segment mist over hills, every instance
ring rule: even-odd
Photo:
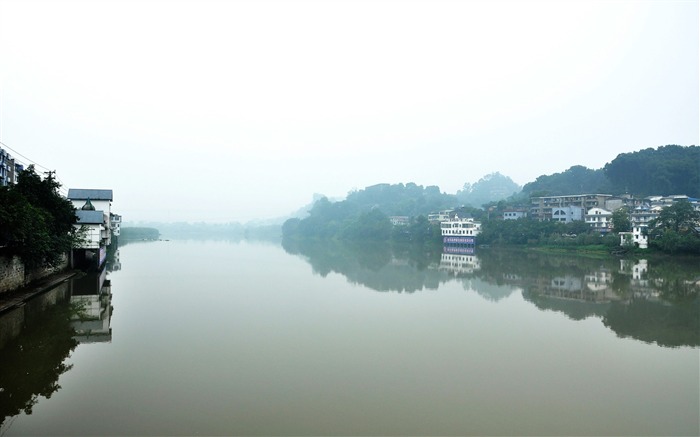
[[[304,219],[321,199],[326,199],[331,205],[344,204],[325,208],[335,208],[347,214],[354,214],[376,208],[388,216],[397,215],[412,216],[425,215],[433,211],[457,207],[480,208],[486,204],[507,200],[510,204],[526,203],[531,196],[601,193],[617,195],[628,194],[639,196],[685,194],[691,197],[700,197],[700,146],[665,145],[655,149],[649,148],[636,152],[620,154],[602,168],[596,169],[575,165],[559,173],[541,176],[521,187],[509,177],[498,172],[487,174],[474,183],[466,182],[462,189],[453,194],[441,192],[438,186],[422,186],[411,182],[395,184],[380,183],[348,193],[345,199],[328,199],[322,194],[314,193],[309,203],[286,216],[252,221],[242,224],[235,222],[224,224],[196,223],[165,227],[191,233],[204,233],[212,230],[225,235],[245,235],[255,228],[278,227],[291,218]],[[162,223],[149,223],[148,226],[164,227]],[[127,221],[126,226],[133,225]]]

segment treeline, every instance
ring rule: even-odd
[[[628,192],[639,196],[683,194],[693,197],[700,197],[700,146],[683,147],[676,145],[669,145],[656,149],[650,148],[632,153],[620,154],[602,169],[616,193]]]
[[[35,171],[32,165],[18,174],[18,183],[0,187],[0,247],[4,247],[13,255],[19,255],[26,267],[52,266],[57,265],[71,248],[81,240],[80,234],[73,225],[78,221],[72,203],[59,194],[60,185],[51,171],[42,179]]]
[[[158,229],[149,227],[122,227],[120,234],[120,239],[125,240],[156,240],[160,238],[160,233]]]
[[[379,205],[369,208],[365,205],[359,205],[349,201],[331,202],[325,198],[319,199],[309,213],[309,217],[302,219],[292,218],[283,223],[282,232],[284,238],[308,238],[325,240],[332,239],[338,240],[379,241],[395,240],[400,241],[411,241],[421,243],[439,240],[440,230],[438,225],[431,225],[424,214],[410,218],[407,225],[393,226],[389,217],[383,211]]]
[[[601,169],[595,170],[580,166],[574,166],[563,172],[541,176],[524,186],[521,197],[594,193],[607,193],[617,195],[627,193],[638,196],[684,194],[693,197],[700,197],[700,146],[691,146],[667,145],[656,149],[650,148],[636,152],[620,154]]]
[[[385,214],[389,216],[418,216],[423,215],[427,216],[430,212],[453,207],[456,202],[455,196],[440,192],[439,186],[429,186],[425,187],[412,183],[400,184],[377,184],[358,191],[350,192],[345,201],[339,203],[345,204],[343,208],[358,211],[366,211],[373,208],[379,208]]]
[[[318,200],[309,212],[308,217],[301,219],[297,218],[289,219],[283,224],[282,233],[285,238],[303,238],[353,240],[367,240],[384,241],[389,240],[417,242],[440,241],[440,226],[430,224],[427,217],[430,212],[454,207],[455,197],[440,192],[439,188],[434,186],[425,187],[411,183],[405,184],[381,184],[348,194],[346,201],[332,202],[325,197]],[[392,226],[390,216],[401,216],[408,217],[408,224]]]
[[[580,247],[584,246],[593,249],[613,250],[620,247],[620,240],[616,233],[603,236],[600,232],[594,231],[583,221],[577,221],[566,223],[551,221],[541,221],[529,219],[520,219],[518,220],[492,220],[483,223],[478,239],[479,244],[510,246],[537,246]]]

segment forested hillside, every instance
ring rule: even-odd
[[[427,226],[426,217],[430,212],[454,207],[456,202],[455,196],[441,193],[437,186],[424,187],[413,183],[405,184],[380,184],[350,193],[344,201],[332,202],[325,198],[318,200],[305,219],[292,218],[283,224],[283,236],[294,236],[324,238],[366,239],[385,240],[392,236],[392,228],[388,217],[396,215],[414,217],[414,221],[405,229],[416,238],[424,238],[426,233],[432,235],[433,230]]]
[[[389,216],[396,215],[411,216],[426,215],[433,211],[454,207],[456,202],[455,196],[441,193],[439,187],[435,186],[424,187],[414,183],[400,184],[377,184],[358,191],[351,192],[346,198],[346,202],[362,212],[376,207]]]
[[[685,194],[691,197],[700,197],[700,146],[683,147],[676,145],[667,145],[656,149],[650,148],[636,152],[621,154],[603,168],[604,173],[611,184],[614,194],[627,193],[644,196],[649,195],[662,195]]]
[[[522,192],[529,196],[540,196],[594,193],[608,193],[610,189],[610,185],[603,171],[590,169],[582,166],[576,165],[561,173],[540,176],[534,181],[529,183],[524,186]]]
[[[635,152],[620,154],[601,169],[595,170],[580,166],[574,166],[563,172],[541,176],[524,186],[522,192],[529,196],[560,195],[594,193],[604,193],[616,195],[627,193],[637,196],[684,194],[693,197],[700,197],[700,146],[690,146],[666,145],[656,149],[650,148]]]

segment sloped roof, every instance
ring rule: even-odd
[[[95,200],[106,200],[113,201],[113,191],[110,189],[75,189],[71,188],[68,192],[67,198],[71,200],[84,200],[88,199]]]
[[[79,210],[78,209],[75,213],[78,218],[77,224],[102,224],[104,221],[104,215],[103,211]]]

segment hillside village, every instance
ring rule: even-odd
[[[650,196],[639,198],[630,195],[616,196],[609,194],[573,194],[569,195],[531,197],[529,208],[525,207],[506,208],[495,217],[499,219],[506,220],[530,219],[541,221],[550,221],[562,223],[584,222],[590,226],[591,230],[596,231],[603,235],[615,231],[613,224],[613,215],[615,211],[625,210],[630,225],[628,231],[619,232],[621,245],[631,245],[643,249],[648,248],[648,225],[660,216],[661,211],[677,202],[685,201],[690,203],[695,211],[700,212],[700,200],[686,195]],[[468,227],[471,231],[464,231],[470,235],[478,235],[481,223],[475,222],[476,226],[467,223],[464,217],[460,218],[457,210],[444,210],[429,214],[428,219],[433,224],[441,224],[442,236],[454,235],[452,228]],[[399,225],[408,223],[408,217],[391,217],[392,224]],[[696,222],[695,232],[700,232],[700,223]]]

